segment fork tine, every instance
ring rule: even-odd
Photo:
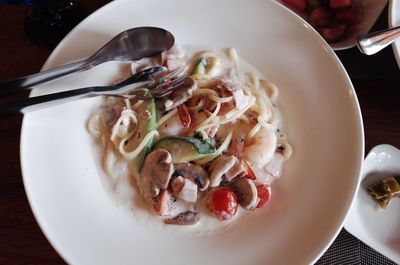
[[[188,76],[186,74],[182,74],[173,77],[168,80],[167,80],[164,82],[159,84],[159,85],[152,88],[152,91],[162,90],[166,87],[170,86],[174,86],[179,85],[180,82]]]
[[[157,76],[160,75],[165,74],[167,71],[166,67],[157,66],[153,67],[150,67],[139,71],[134,74],[125,80],[115,85],[118,87],[122,87],[121,88],[138,82],[147,81],[156,82],[152,80],[158,79],[157,78]]]
[[[180,67],[176,69],[163,75],[159,78],[158,77],[152,87],[153,88],[155,88],[162,84],[168,83],[168,81],[170,81],[175,78],[181,76],[182,74],[186,74],[184,72],[185,68],[184,67]]]
[[[117,93],[123,97],[129,98],[136,97],[140,99],[157,98],[163,97],[179,86],[184,83],[184,81],[187,76],[185,72],[185,67],[180,67],[170,72],[159,73],[155,76],[153,81],[144,88],[150,93],[142,93],[138,87],[131,89],[126,90],[122,93]]]
[[[176,88],[183,84],[187,76],[182,76],[177,78],[171,82],[166,84],[162,84],[162,85],[153,90],[151,90],[151,94],[152,93],[154,97],[161,97],[166,95],[171,92]]]

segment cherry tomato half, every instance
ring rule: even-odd
[[[183,126],[187,128],[190,127],[191,121],[191,117],[189,112],[188,109],[185,104],[181,104],[177,109],[179,118]]]
[[[210,198],[210,205],[211,209],[215,215],[219,220],[228,220],[233,217],[236,213],[238,208],[238,202],[237,198],[235,194],[230,188],[225,187],[223,188],[219,188],[213,191]]]
[[[265,184],[266,185],[261,185],[257,187],[257,194],[258,192],[259,201],[257,205],[257,208],[260,208],[268,204],[270,200],[271,194],[271,188],[270,186]]]

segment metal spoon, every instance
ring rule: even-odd
[[[154,27],[138,27],[124,31],[117,35],[91,56],[87,59],[68,64],[35,74],[0,83],[0,96],[9,95],[19,91],[26,90],[31,86],[55,79],[62,76],[75,72],[89,69],[102,63],[109,61],[128,61],[141,59],[147,57],[154,56],[162,52],[170,49],[174,43],[174,36],[169,32],[163,29]]]
[[[364,34],[359,36],[357,40],[357,45],[360,51],[365,54],[370,55],[374,54],[378,52],[395,41],[400,38],[400,27],[393,28],[376,32]]]

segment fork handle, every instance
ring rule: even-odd
[[[93,92],[103,89],[105,87],[88,87],[84,88],[73,90],[44,95],[5,103],[0,105],[0,118],[5,118],[16,115],[20,114],[24,114],[31,111],[40,109],[75,100],[92,96],[96,96]]]
[[[90,65],[86,64],[86,60],[79,61],[54,68],[34,74],[0,83],[0,96],[5,96],[13,94],[25,90],[30,90],[32,86],[52,80],[65,75],[85,69],[89,69]]]
[[[116,96],[124,90],[128,90],[130,95],[130,96],[142,99],[146,99],[152,96],[147,89],[143,90],[137,89],[140,84],[143,84],[148,81],[153,83],[158,74],[159,75],[167,70],[163,67],[158,66],[145,69],[136,73],[127,79],[117,84],[108,86],[98,86],[88,87],[72,90],[49,94],[0,104],[0,119],[19,114],[24,114],[30,111],[40,109],[45,107],[54,106],[54,105],[79,99],[93,96],[106,95],[111,95]],[[136,83],[135,87],[132,86]]]
[[[80,88],[78,89],[65,91],[39,96],[29,98],[0,104],[0,119],[9,117],[15,115],[22,114],[47,107],[50,107],[55,105],[93,96],[103,95],[107,95],[107,92],[114,93],[119,89],[124,88],[128,88],[133,89],[131,85],[142,82],[148,81],[154,79],[155,75],[164,70],[164,67],[153,67],[140,71],[118,84],[109,86],[97,86]],[[142,95],[143,98],[148,95]],[[139,90],[138,93],[142,93]]]

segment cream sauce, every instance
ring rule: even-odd
[[[128,213],[131,218],[137,223],[152,230],[156,230],[162,232],[170,232],[174,234],[206,235],[218,232],[222,232],[239,223],[254,212],[245,210],[239,206],[237,214],[228,221],[221,221],[214,217],[207,207],[206,199],[204,193],[202,200],[197,202],[197,209],[200,215],[200,222],[195,225],[184,226],[164,224],[163,219],[152,212],[152,207],[143,198],[138,190],[135,179],[132,176],[136,170],[130,167],[110,150],[107,150],[103,161],[108,161],[109,165],[103,165],[107,174],[102,174],[102,180],[106,190],[117,206]],[[222,76],[224,80],[234,83],[246,83],[245,73],[250,73],[260,78],[264,77],[252,66],[239,58],[231,61],[225,51],[214,52],[213,48],[213,53],[222,58],[220,66],[218,71],[214,73],[214,76]],[[198,53],[198,51],[204,51],[211,50],[203,47],[193,46],[185,46],[177,52],[182,56],[178,59],[187,61]],[[149,59],[133,63],[132,68],[136,69],[149,62]],[[230,127],[225,125],[220,128],[220,133],[227,135]],[[200,57],[194,57],[189,64],[191,70]],[[280,119],[276,119],[273,126],[277,128]],[[186,206],[179,205],[182,211]],[[180,211],[178,209],[175,212],[177,215]],[[101,137],[109,137],[109,135],[104,135]],[[237,71],[240,75],[233,74]],[[104,138],[100,143],[105,143]],[[99,152],[104,152],[102,147]]]

